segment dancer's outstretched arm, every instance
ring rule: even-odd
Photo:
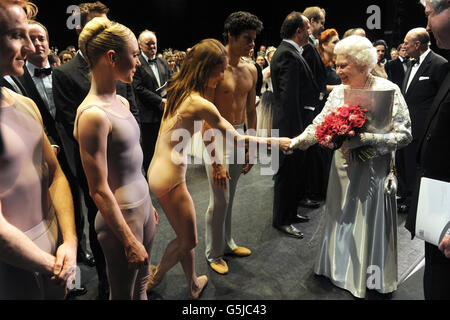
[[[190,107],[190,111],[195,119],[206,121],[210,127],[218,129],[225,137],[230,136],[233,138],[233,142],[236,144],[243,142],[247,144],[251,142],[261,144],[265,144],[270,146],[279,145],[280,149],[284,151],[288,150],[292,140],[288,138],[266,138],[244,135],[240,135],[230,123],[224,118],[220,114],[217,108],[210,102],[205,99],[193,99],[192,104]]]

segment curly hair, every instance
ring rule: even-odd
[[[258,35],[263,29],[263,24],[258,18],[258,17],[248,12],[240,11],[239,12],[235,12],[229,15],[225,21],[224,26],[224,31],[223,35],[225,43],[228,43],[228,33],[234,37],[238,37],[243,31],[248,30],[256,30]]]
[[[333,56],[330,61],[326,59],[324,54],[324,50],[322,46],[324,44],[328,43],[335,36],[339,36],[337,31],[334,29],[327,29],[322,32],[319,38],[319,43],[318,50],[322,59],[322,60],[326,66],[334,66],[335,64],[335,59]]]
[[[345,55],[347,58],[358,66],[367,67],[368,74],[375,66],[377,62],[377,57],[376,48],[372,44],[367,38],[355,35],[352,35],[338,42],[335,47],[334,51],[336,55]]]
[[[109,8],[105,5],[99,1],[95,1],[97,2],[87,3],[83,3],[79,4],[80,12],[81,28],[83,28],[89,21],[88,22],[88,17],[90,13],[107,14],[108,14],[109,10]]]

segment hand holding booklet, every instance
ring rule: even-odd
[[[416,226],[416,236],[421,239],[437,246],[442,240],[450,226],[450,183],[423,177],[422,176],[421,180],[417,211]]]
[[[167,94],[167,90],[168,84],[167,80],[163,85],[156,89],[156,93],[159,93],[162,98],[164,98]]]

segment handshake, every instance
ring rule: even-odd
[[[278,141],[280,150],[286,155],[288,155],[292,154],[294,149],[298,149],[305,150],[311,145],[307,143],[307,141],[306,137],[302,132],[302,134],[294,138],[279,138]]]
[[[297,148],[298,141],[296,139],[299,137],[293,139],[289,138],[281,137],[283,138],[277,138],[271,143],[275,142],[275,143],[284,154],[287,155],[292,154],[294,149]]]

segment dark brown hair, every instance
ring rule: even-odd
[[[180,71],[171,79],[171,83],[167,91],[167,104],[164,112],[163,119],[167,118],[173,114],[179,106],[193,91],[204,92],[206,88],[213,69],[217,66],[225,63],[227,58],[225,48],[218,40],[212,39],[205,39],[194,46],[188,53],[184,62],[181,67]]]

